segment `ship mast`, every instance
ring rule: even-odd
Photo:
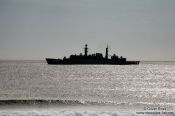
[[[87,44],[85,44],[84,53],[85,51],[85,56],[87,56],[88,52]]]
[[[108,45],[107,45],[105,58],[108,59]]]

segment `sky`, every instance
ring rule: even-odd
[[[105,54],[105,49],[108,43],[109,47],[109,55],[118,54],[116,55],[125,57],[129,60],[163,61],[175,61],[175,8],[175,0],[0,0],[0,60],[43,60],[47,57],[54,58],[60,58],[67,57],[71,54],[77,54],[84,53],[83,49],[85,44],[88,44],[89,50],[89,54],[95,53],[97,52]]]

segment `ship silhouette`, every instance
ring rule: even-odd
[[[116,55],[115,54],[110,57],[112,58],[109,58],[108,51],[108,46],[106,47],[106,51],[105,56],[104,58],[102,53],[88,54],[88,48],[86,43],[84,50],[84,56],[81,52],[80,55],[70,55],[69,58],[64,57],[63,59],[46,58],[47,63],[53,65],[72,65],[85,64],[104,65],[106,64],[111,65],[138,65],[140,61],[127,61],[126,58],[122,57],[123,56],[119,57]]]

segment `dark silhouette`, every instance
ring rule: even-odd
[[[112,55],[110,60],[108,57],[108,47],[107,45],[105,57],[104,58],[102,53],[89,54],[88,56],[88,48],[86,43],[84,50],[84,54],[83,56],[81,52],[80,55],[70,55],[70,57],[68,58],[64,57],[63,59],[56,59],[50,58],[46,58],[47,63],[50,64],[54,64],[54,65],[58,64],[62,65],[60,64],[103,64],[120,65],[138,65],[139,63],[139,61],[127,61],[125,57],[124,59],[122,56],[120,58],[114,54],[113,57]]]

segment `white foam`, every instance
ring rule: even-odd
[[[127,112],[102,112],[86,111],[66,111],[62,110],[64,111],[10,111],[10,112],[8,111],[0,112],[0,116],[173,116],[175,115],[174,113],[168,114],[155,114],[157,113],[153,114],[139,114]]]
[[[115,112],[97,112],[89,111],[91,112],[83,111],[85,112],[81,111],[83,112],[77,111],[79,112],[75,111],[56,111],[52,112],[44,111],[37,112],[39,111],[14,111],[10,112],[0,112],[0,116],[136,116],[136,114],[127,113]]]

